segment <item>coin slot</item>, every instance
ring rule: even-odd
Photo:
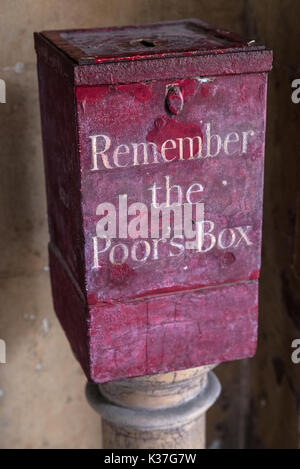
[[[139,40],[132,41],[131,44],[134,45],[138,45],[149,48],[152,48],[156,46],[156,43],[154,41],[147,39],[137,39]]]

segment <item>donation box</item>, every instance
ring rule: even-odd
[[[49,248],[51,279],[55,310],[76,356],[91,381],[102,382],[189,368],[254,356],[257,339],[258,281],[260,272],[267,76],[272,64],[272,53],[254,41],[246,41],[233,34],[192,19],[141,26],[41,32],[34,35],[37,54],[50,238]]]

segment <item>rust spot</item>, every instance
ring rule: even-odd
[[[110,269],[110,279],[111,283],[113,283],[117,285],[120,285],[126,283],[130,277],[134,274],[134,270],[125,263],[126,264],[118,263],[114,263]]]
[[[231,265],[235,262],[236,258],[234,254],[230,252],[226,252],[222,258],[222,265],[226,267],[227,266]]]

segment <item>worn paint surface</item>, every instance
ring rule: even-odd
[[[88,303],[118,301],[124,298],[133,298],[191,288],[197,288],[259,278],[262,201],[266,76],[254,75],[219,77],[204,85],[195,78],[178,81],[184,97],[184,108],[178,116],[170,115],[165,108],[165,94],[170,82],[161,81],[142,84],[76,88],[77,100],[85,246],[87,299]],[[119,195],[127,194],[127,205],[137,202],[143,203],[150,209],[153,202],[153,183],[156,187],[155,203],[164,203],[169,195],[170,204],[177,203],[180,196],[182,203],[204,203],[205,219],[214,222],[214,229],[208,224],[204,227],[207,233],[203,253],[198,253],[185,247],[185,241],[175,236],[158,243],[147,237],[147,243],[118,237],[104,253],[95,256],[94,240],[97,222],[101,217],[96,214],[99,203],[112,203],[116,208],[118,219],[124,207],[119,207]],[[97,171],[93,167],[91,136],[99,135],[97,145],[99,153],[109,145],[104,163],[100,154],[97,159]],[[118,157],[119,168],[114,162],[113,154],[117,146],[126,144],[129,152]],[[114,273],[122,261],[128,266],[127,272],[119,279]],[[146,162],[143,145],[139,147],[134,161],[134,144],[148,142]],[[165,160],[160,156],[165,141],[171,148],[165,152]],[[159,155],[155,164],[151,142],[155,144]],[[104,250],[107,244],[98,239],[97,250]],[[215,239],[219,239],[213,248],[209,249]],[[227,145],[228,134],[233,141]],[[242,236],[243,230],[247,232],[247,239]]]
[[[201,54],[207,55],[208,50],[214,54],[242,50],[246,47],[250,50],[263,50],[264,46],[255,45],[255,41],[245,40],[233,33],[212,27],[198,19],[192,19],[173,22],[165,22],[140,26],[114,27],[98,29],[62,31],[51,31],[43,32],[43,35],[55,43],[63,51],[69,55],[80,64],[89,63],[100,63],[112,61],[134,61],[139,59],[186,55]]]
[[[255,352],[257,327],[257,284],[260,268],[264,144],[265,136],[266,71],[270,68],[270,53],[261,49],[231,53],[236,44],[228,35],[224,35],[221,50],[214,50],[214,58],[208,60],[208,70],[199,67],[198,57],[189,56],[185,71],[175,70],[176,54],[188,48],[186,37],[182,38],[184,45],[173,50],[174,57],[162,58],[160,49],[152,60],[154,70],[148,80],[135,81],[145,73],[148,62],[136,56],[120,70],[120,76],[107,73],[112,65],[121,67],[107,41],[103,56],[107,56],[109,50],[112,64],[101,63],[98,50],[93,52],[99,65],[75,66],[39,35],[36,40],[40,63],[40,84],[51,240],[50,254],[53,291],[56,310],[77,356],[90,378],[98,382],[192,367],[252,356]],[[126,195],[128,207],[137,201],[150,209],[155,201],[175,203],[204,204],[206,226],[205,241],[200,251],[187,249],[186,239],[174,237],[155,243],[148,233],[147,240],[121,239],[117,220],[117,234],[106,250],[100,245],[106,242],[97,236],[100,204],[109,203],[116,207],[117,219],[124,209],[118,205],[120,195]],[[203,47],[191,40],[190,49],[208,57],[213,46],[211,36],[215,34],[217,43],[221,34],[208,28]],[[73,57],[74,44],[89,52],[94,48],[94,31],[92,44],[81,44],[82,32],[72,32],[71,45],[65,52],[78,61],[78,49]],[[165,104],[170,86],[180,88],[183,103],[178,110]],[[108,31],[114,47],[114,38],[122,35],[136,40],[136,28]],[[230,61],[233,55],[234,68],[227,67],[226,76],[211,76],[213,70],[217,71],[219,61]],[[79,84],[84,85],[90,68],[94,86],[72,86],[72,73]],[[171,69],[162,77],[154,72],[164,68],[165,60],[173,60]],[[253,73],[241,74],[246,64]],[[122,81],[122,70],[126,71],[127,83]],[[241,53],[241,70],[237,69]],[[64,32],[64,41],[71,33]]]

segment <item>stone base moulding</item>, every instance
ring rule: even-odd
[[[220,394],[221,388],[219,381],[212,370],[215,366],[204,366],[193,369],[106,383],[100,385],[88,382],[86,388],[87,399],[92,407],[102,416],[103,426],[103,448],[108,449],[205,449],[205,424],[206,412],[214,403]]]

